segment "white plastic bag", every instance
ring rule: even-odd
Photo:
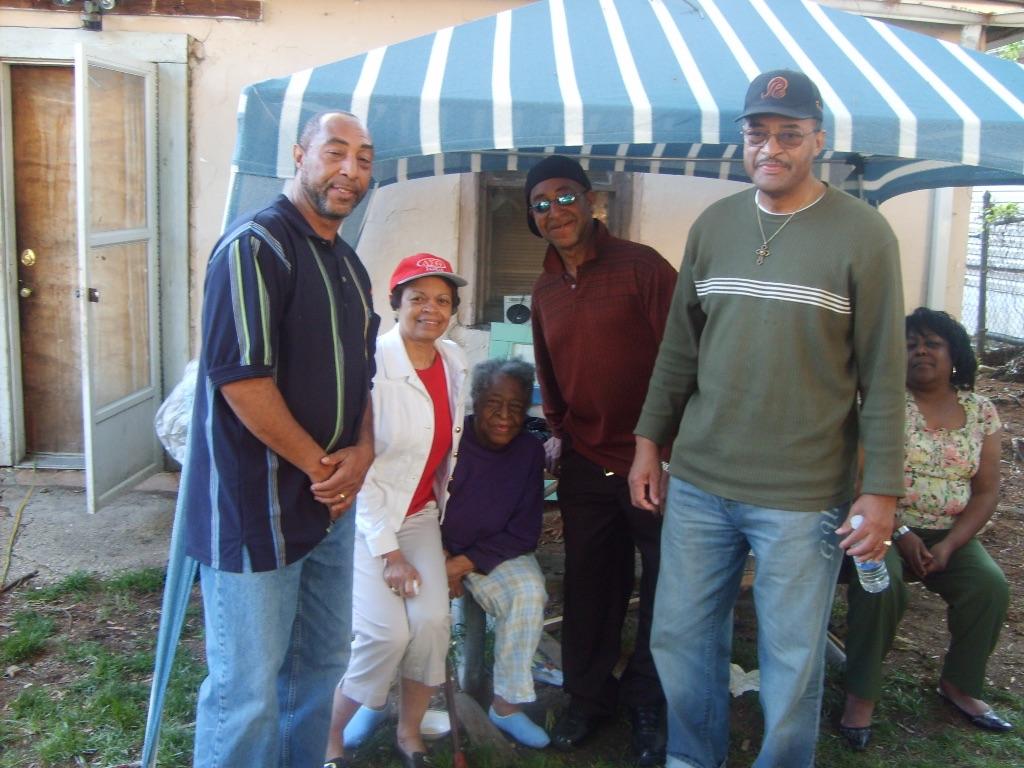
[[[730,691],[733,697],[739,697],[744,693],[750,691],[759,691],[760,683],[760,676],[759,669],[753,669],[749,671],[744,671],[738,664],[730,663]]]
[[[157,436],[168,453],[180,464],[184,462],[197,378],[198,360],[194,359],[187,364],[182,378],[159,408],[155,417],[155,428]]]

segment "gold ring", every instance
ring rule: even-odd
[[[342,501],[346,500],[346,498],[347,498],[345,493],[339,493],[339,494],[338,498]]]
[[[892,545],[892,541],[890,540],[886,540],[882,542],[887,547]]]

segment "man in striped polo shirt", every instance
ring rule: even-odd
[[[309,766],[322,764],[334,687],[346,669],[351,631],[353,515],[347,513],[374,457],[369,390],[379,318],[373,313],[368,275],[354,252],[337,236],[339,225],[365,195],[371,176],[373,149],[365,129],[353,115],[334,112],[313,116],[293,150],[297,173],[289,191],[266,207],[231,224],[212,252],[206,274],[202,324],[202,347],[188,452],[183,469],[178,514],[185,514],[187,553],[200,562],[209,674],[199,690],[194,757],[195,766]]]
[[[603,223],[593,217],[594,192],[580,164],[568,157],[550,156],[530,170],[525,186],[529,228],[550,244],[532,295],[534,350],[545,415],[555,435],[545,445],[549,469],[560,474],[559,497],[565,541],[564,610],[562,648],[565,688],[572,699],[552,730],[552,743],[559,749],[571,749],[584,739],[600,720],[614,714],[620,698],[631,711],[633,747],[639,765],[658,765],[664,756],[664,699],[650,652],[649,641],[659,557],[660,517],[631,505],[626,478],[633,456],[633,429],[660,343],[677,273],[653,248],[614,237]],[[636,643],[620,682],[612,674],[621,656],[621,629],[635,583],[635,550],[640,552],[642,566]]]
[[[780,70],[761,74],[750,85],[741,117],[745,167],[754,186],[710,206],[691,227],[664,338],[636,432],[636,457],[629,476],[634,502],[651,510],[665,502],[660,585],[656,601],[652,648],[668,701],[668,767],[718,768],[728,755],[729,671],[733,608],[748,551],[754,552],[761,702],[766,725],[757,768],[805,768],[813,765],[823,681],[823,657],[833,592],[843,552],[873,561],[882,558],[891,536],[896,499],[902,492],[904,341],[901,279],[896,238],[882,216],[865,204],[813,177],[813,161],[825,145],[819,89],[802,73]],[[664,496],[659,453],[671,443],[670,480]],[[865,452],[859,495],[855,497],[858,442]],[[847,520],[858,513],[864,523],[853,533]]]

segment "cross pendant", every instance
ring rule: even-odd
[[[756,258],[757,256],[756,263],[758,265],[763,265],[770,252],[768,247],[766,243],[765,242],[755,250]]]

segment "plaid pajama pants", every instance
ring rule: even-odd
[[[472,573],[466,576],[463,583],[476,601],[495,621],[494,671],[493,675],[494,693],[512,704],[535,701],[535,695],[531,667],[534,654],[540,639],[543,627],[543,609],[547,599],[544,577],[535,556],[531,553],[502,562],[488,574]]]

